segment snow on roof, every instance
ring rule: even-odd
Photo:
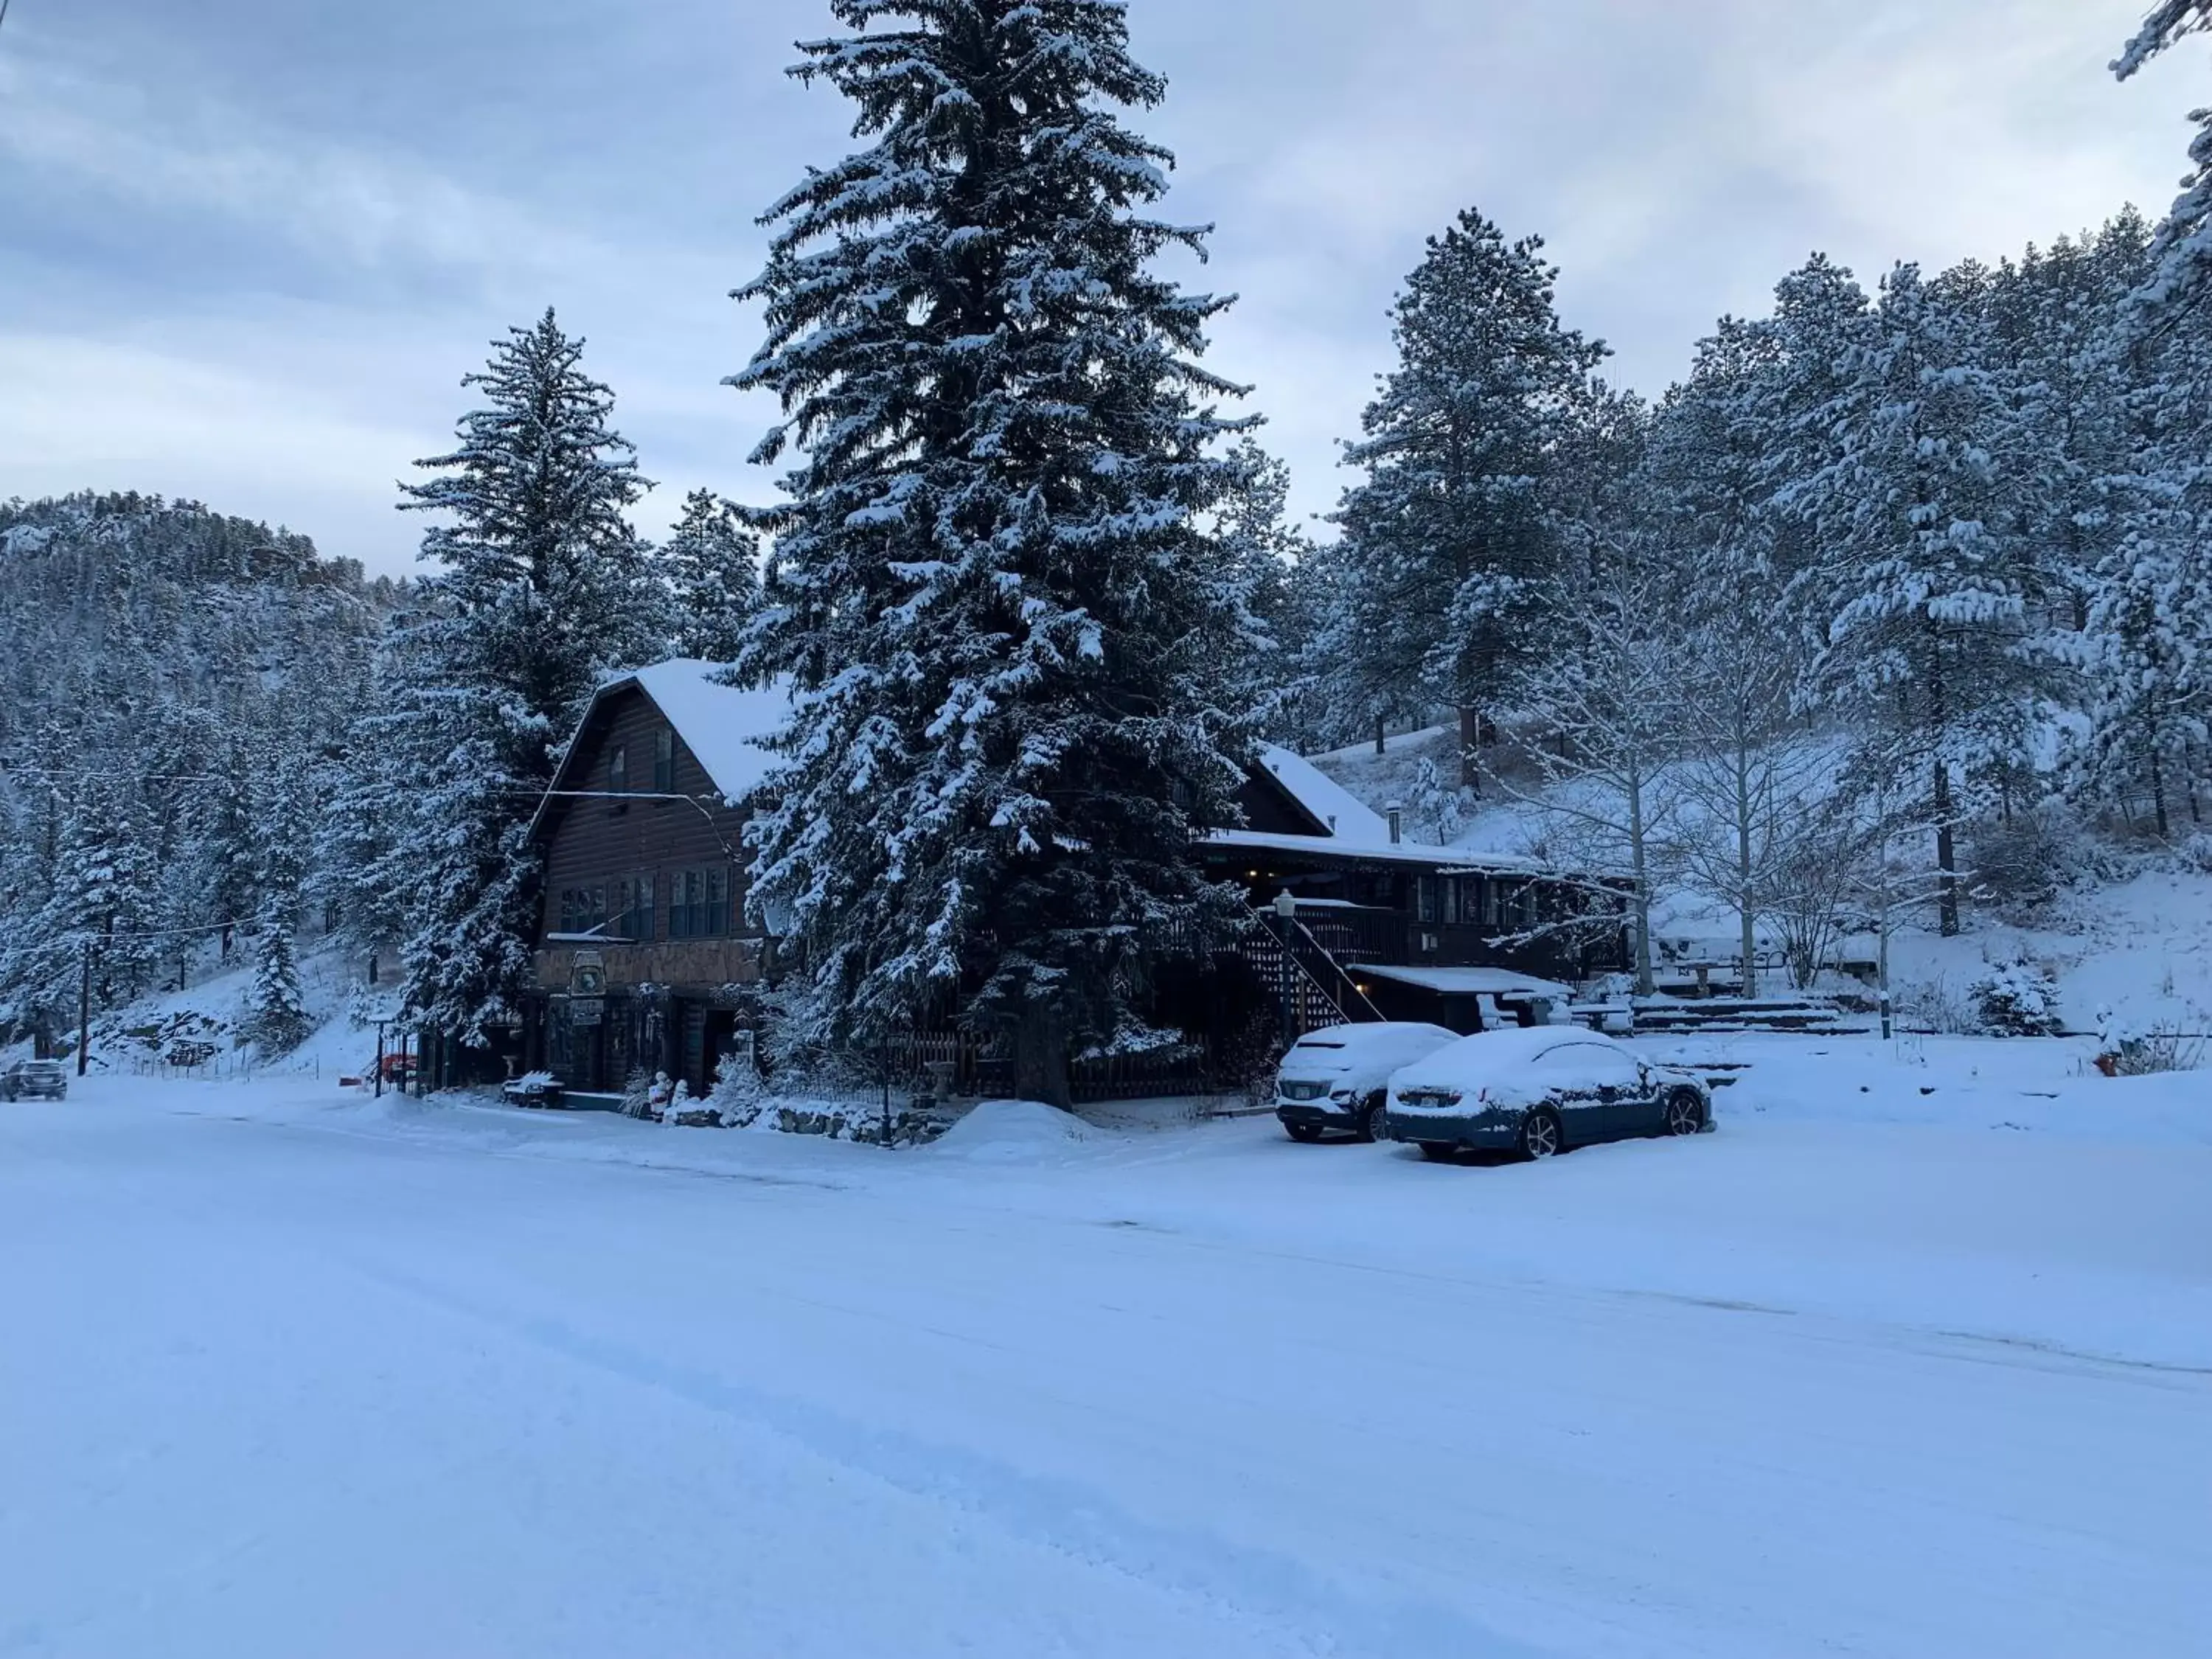
[[[782,731],[790,718],[789,690],[780,684],[763,689],[741,689],[717,683],[727,664],[676,658],[611,680],[599,695],[634,682],[647,694],[706,772],[717,791],[732,803],[742,799],[764,781],[776,758],[763,744]]]
[[[1386,833],[1372,840],[1350,840],[1341,835],[1329,836],[1233,830],[1214,831],[1208,839],[1219,845],[1276,851],[1316,852],[1421,866],[1442,871],[1470,872],[1536,872],[1542,869],[1537,861],[1520,855],[1479,852],[1468,848],[1412,842],[1389,842]]]
[[[1336,837],[1350,841],[1389,843],[1387,821],[1310,762],[1279,746],[1262,745],[1260,761],[1304,809]]]
[[[1502,969],[1482,967],[1414,967],[1352,964],[1349,970],[1444,994],[1570,1000],[1573,993],[1565,985]]]

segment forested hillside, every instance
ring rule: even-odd
[[[1416,782],[1425,813],[1445,831],[1503,803],[1523,809],[1528,840],[1563,867],[1632,872],[1647,895],[1691,885],[1738,915],[1746,955],[1757,925],[1811,905],[1819,933],[1881,914],[1927,919],[1952,936],[2001,866],[2026,890],[2064,879],[2075,829],[2095,819],[2178,842],[2201,822],[2212,693],[2206,455],[2212,451],[2212,340],[2185,222],[2156,231],[2130,210],[2092,232],[1932,275],[1899,264],[1873,290],[1820,255],[1781,279],[1768,316],[1720,319],[1682,382],[1650,404],[1595,377],[1604,349],[1562,325],[1541,249],[1470,212],[1431,242],[1395,308],[1398,357],[1346,458],[1365,472],[1335,515],[1342,537],[1297,567],[1289,629],[1287,734],[1313,748],[1452,720],[1462,741]]]
[[[88,963],[94,1012],[181,979],[256,943],[269,981],[256,996],[264,1014],[283,1024],[293,933],[302,922],[319,785],[350,720],[369,700],[374,647],[406,590],[388,580],[368,580],[356,562],[322,557],[306,537],[159,496],[86,495],[0,506],[0,1036],[54,1035],[73,1024]]]

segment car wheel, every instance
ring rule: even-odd
[[[1359,1140],[1370,1143],[1387,1140],[1386,1126],[1387,1102],[1378,1099],[1363,1115],[1358,1134]]]
[[[1563,1150],[1564,1139],[1559,1119],[1551,1109],[1540,1108],[1528,1114],[1521,1126],[1518,1139],[1519,1151],[1525,1159],[1532,1161],[1551,1158]]]
[[[1435,1163],[1448,1163],[1456,1161],[1459,1149],[1455,1145],[1446,1143],[1424,1142],[1419,1144],[1419,1151],[1425,1160]]]
[[[1319,1126],[1309,1123],[1294,1123],[1285,1126],[1291,1139],[1302,1144],[1313,1144],[1318,1142],[1322,1135]]]
[[[1705,1112],[1705,1103],[1696,1091],[1685,1088],[1677,1090],[1668,1098],[1666,1123],[1667,1132],[1673,1136],[1695,1135],[1702,1131]]]

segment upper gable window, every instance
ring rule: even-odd
[[[653,787],[657,793],[674,793],[676,783],[676,737],[672,728],[664,726],[657,730],[654,735]]]
[[[626,744],[617,744],[610,751],[607,769],[607,788],[610,793],[618,794],[627,793],[630,787]]]

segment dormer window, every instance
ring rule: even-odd
[[[676,736],[672,727],[663,726],[655,732],[654,738],[653,787],[656,793],[673,794],[676,785]]]

